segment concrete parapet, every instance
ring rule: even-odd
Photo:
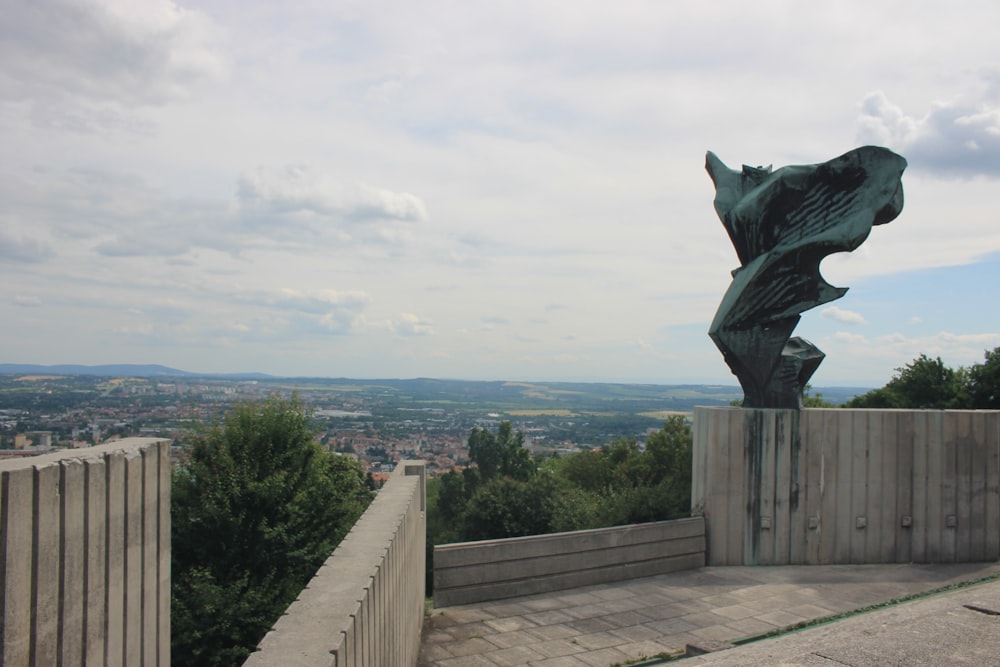
[[[151,438],[130,438],[98,446],[0,462],[0,665],[52,665],[61,664],[169,666],[170,659],[169,603],[170,599],[170,441]]]
[[[694,451],[692,507],[705,515],[709,565],[936,563],[995,561],[1000,557],[1000,411],[873,410],[843,409],[770,410],[734,408],[696,408],[694,416]]]
[[[248,667],[359,667],[378,665],[409,667],[417,663],[424,610],[426,550],[425,464],[421,461],[405,461],[399,463],[394,473],[356,524],[244,664]]]
[[[554,534],[463,543],[436,546],[434,550],[434,606],[443,607],[567,589],[581,586],[648,576],[704,566],[705,562],[705,530],[702,516],[684,519]]]

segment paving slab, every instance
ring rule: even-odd
[[[551,593],[433,610],[425,620],[419,666],[424,667],[523,665],[530,667],[603,667],[656,656],[680,654],[691,641],[734,642],[758,634],[973,580],[1000,574],[1000,563],[938,565],[880,565],[711,567]],[[931,614],[916,616],[904,628],[951,650],[953,641],[940,636],[942,629],[977,645],[964,647],[970,658],[967,662],[924,661],[931,648],[918,648],[916,640],[900,648],[900,661],[878,662],[881,649],[878,627],[869,626],[876,614],[898,614],[897,610],[920,602],[894,606],[787,636],[802,637],[807,633],[839,627],[867,628],[865,633],[849,641],[831,639],[825,654],[804,643],[796,662],[774,662],[773,656],[746,663],[743,653],[767,651],[759,647],[777,642],[784,637],[746,644],[706,656],[685,659],[684,664],[755,665],[787,664],[794,665],[846,664],[861,667],[886,664],[1000,664],[1000,617],[953,605]],[[968,593],[989,609],[1000,609],[1000,581],[948,594]],[[971,592],[981,589],[985,592],[977,597]],[[944,599],[943,594],[925,600]]]
[[[786,667],[838,666],[865,667],[882,667],[886,665],[949,665],[994,666],[1000,662],[1000,580],[919,599],[857,615],[833,623],[822,625],[706,655],[682,660],[683,667],[768,667],[779,665]]]

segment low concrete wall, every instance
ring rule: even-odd
[[[678,570],[700,567],[705,564],[705,530],[702,516],[684,519],[573,532],[435,546],[434,552],[434,598],[436,608],[566,589],[599,583],[656,575]]]
[[[137,665],[169,667],[170,661],[170,472],[169,441],[149,438],[130,438],[99,446],[0,462],[0,665]]]
[[[349,533],[244,664],[249,667],[364,667],[379,665],[408,667],[416,664],[425,604],[426,519],[425,512],[425,467],[422,461],[401,461],[390,479]]]
[[[940,563],[994,561],[1000,558],[1000,411],[866,410],[835,409],[765,410],[734,408],[696,408],[694,416],[694,466],[692,508],[706,515],[709,565],[897,563]]]

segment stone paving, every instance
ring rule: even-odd
[[[1000,563],[941,565],[884,565],[713,567],[551,593],[434,610],[425,620],[419,665],[426,667],[489,666],[570,667],[610,667],[661,655],[682,653],[688,643],[726,642],[965,581],[1000,573]]]

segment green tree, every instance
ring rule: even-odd
[[[922,354],[904,367],[896,369],[896,374],[884,387],[854,398],[845,405],[852,408],[961,409],[970,407],[968,372],[962,368],[955,370],[945,365],[940,357],[932,359]]]
[[[975,364],[969,370],[969,389],[972,407],[976,409],[1000,409],[1000,346],[984,353],[985,360],[983,364]]]
[[[554,479],[545,475],[537,475],[526,481],[507,476],[501,476],[484,483],[470,500],[464,516],[464,538],[468,540],[496,539],[549,533],[552,516],[552,500],[557,488]]]
[[[187,466],[174,472],[172,499],[172,660],[178,665],[229,665],[241,663],[356,521],[372,498],[362,467],[350,458],[326,453],[316,444],[308,416],[295,397],[240,405],[224,421],[196,438]]]
[[[523,447],[524,433],[519,431],[515,434],[511,422],[502,420],[496,434],[487,429],[473,428],[468,441],[470,459],[477,465],[482,482],[487,482],[499,476],[505,476],[524,481],[531,477],[536,468],[527,449]]]

